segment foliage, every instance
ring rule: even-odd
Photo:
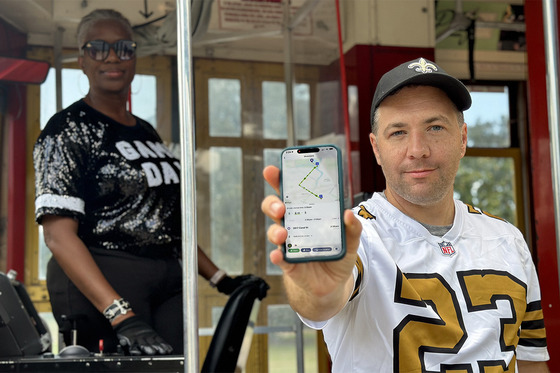
[[[516,223],[515,205],[514,162],[512,158],[480,157],[465,157],[462,161],[455,182],[455,198],[459,199],[492,214],[503,218],[514,224]],[[483,147],[504,148],[510,146],[509,126],[507,118],[503,115],[501,123],[489,122],[478,122],[468,128],[468,143],[470,147]]]
[[[455,181],[455,197],[463,201],[492,214],[505,219],[514,224],[516,223],[515,218],[514,181],[514,167],[513,160],[508,158],[472,157],[468,157],[463,160]]]
[[[469,147],[477,147],[506,148],[510,146],[510,128],[507,116],[502,116],[500,122],[482,122],[479,120],[473,125],[467,123],[468,133],[468,141],[467,143]]]

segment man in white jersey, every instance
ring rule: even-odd
[[[378,164],[382,167],[386,180],[386,189],[344,214],[347,239],[347,255],[339,261],[292,264],[285,262],[281,247],[271,253],[270,260],[282,269],[289,303],[309,327],[322,329],[336,372],[549,372],[546,362],[549,358],[538,281],[531,255],[521,233],[510,223],[453,198],[453,182],[467,145],[467,129],[462,112],[471,106],[471,97],[466,87],[431,61],[420,58],[395,67],[381,78],[372,102],[370,142]],[[280,246],[285,240],[288,232],[279,224],[286,208],[277,196],[268,196],[262,203],[263,212],[276,221],[268,230],[269,241]],[[263,172],[265,179],[278,191],[279,169],[269,166]]]

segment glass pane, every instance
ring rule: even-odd
[[[310,88],[308,84],[295,84],[294,89],[294,121],[296,129],[296,136],[297,140],[308,140],[310,137]]]
[[[55,337],[59,335],[59,330],[58,325],[52,313],[53,312],[39,312],[39,316],[45,325],[48,330],[50,334],[51,348],[51,352],[54,354],[58,354],[62,346],[59,346],[59,338]]]
[[[280,167],[280,157],[282,149],[264,149],[263,156],[264,164],[265,166],[272,165]],[[269,242],[265,235],[265,242],[267,253],[267,257],[266,264],[267,262],[266,273],[268,275],[281,275],[282,271],[277,266],[272,264],[268,258],[271,251],[276,250],[276,246]],[[269,184],[265,182],[263,187],[265,188],[264,193],[265,196],[277,193],[274,190]],[[273,222],[272,220],[265,215],[265,233],[268,228]]]
[[[267,139],[287,139],[287,116],[286,93],[286,86],[284,82],[263,81],[262,86],[263,124],[263,136]],[[294,87],[294,120],[297,140],[308,140],[310,137],[310,93],[308,84],[296,84]]]
[[[223,137],[241,137],[241,98],[240,81],[236,79],[226,79],[210,78],[208,82],[209,127],[210,136]]]
[[[38,278],[40,280],[46,280],[46,274],[47,264],[50,259],[52,255],[51,251],[48,248],[45,243],[44,238],[42,225],[39,225],[38,228],[39,250],[39,263],[38,267],[39,271]]]
[[[286,87],[284,82],[270,82],[264,81],[262,85],[263,127],[263,137],[269,139],[287,139],[287,122],[286,115],[287,111],[286,104]]]
[[[87,78],[81,70],[77,69],[62,69],[61,77],[62,81],[62,107],[64,108],[76,101],[84,97],[87,93],[89,89],[89,83]],[[40,121],[41,129],[45,126],[47,122],[56,112],[56,92],[55,69],[51,68],[46,80],[40,87]]]
[[[157,80],[155,76],[151,75],[146,75],[136,74],[131,84],[131,112],[135,115],[149,122],[153,126],[157,129]]]
[[[351,141],[359,141],[359,118],[358,95],[358,90],[357,86],[353,85],[349,85],[347,90],[348,98],[348,112],[350,128],[350,137]]]
[[[217,306],[219,307],[212,307],[211,312],[212,328],[216,328],[220,318],[222,314],[225,307],[221,306]]]
[[[136,74],[134,79],[131,84],[131,96],[132,112],[139,117],[144,119],[157,129],[157,88],[156,90],[157,80],[155,76],[149,75]],[[89,83],[87,78],[81,70],[77,69],[62,69],[62,107],[65,108],[86,95],[89,89]],[[54,68],[51,68],[47,78],[40,88],[40,98],[41,102],[40,115],[40,124],[42,129],[50,118],[56,111],[56,85]]]
[[[361,159],[360,158],[360,151],[351,151],[352,169],[352,180],[351,178],[353,189],[354,197],[359,194],[361,183],[360,163]],[[348,204],[344,207],[349,208],[355,207]],[[356,203],[354,200],[354,206]]]
[[[269,327],[290,327],[293,331],[272,332],[268,338],[268,355],[269,373],[297,372],[296,333],[295,331],[296,323],[302,323],[289,305],[271,305],[267,307]],[[318,372],[317,351],[317,332],[307,327],[303,326],[303,342],[304,372]]]
[[[507,220],[513,224],[517,224],[516,217],[515,184],[514,160],[510,158],[480,157],[465,157],[462,161],[457,175],[455,180],[454,197],[481,209],[486,212],[498,216]]]
[[[212,258],[216,265],[230,274],[241,274],[243,270],[242,187],[242,153],[240,148],[226,147],[212,147],[209,149],[210,155],[210,169],[209,173],[210,183],[210,194],[211,198],[209,212],[211,216],[211,236]]]
[[[473,102],[471,108],[464,112],[465,121],[468,129],[468,141],[467,143],[469,147],[489,147],[506,148],[511,146],[510,135],[508,87],[492,87],[470,86],[472,100]]]
[[[304,326],[303,328],[304,350],[304,372],[313,373],[318,372],[317,347],[317,331]]]

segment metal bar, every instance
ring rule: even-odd
[[[295,146],[297,142],[295,130],[293,107],[293,85],[294,79],[292,65],[293,60],[292,39],[292,29],[289,27],[290,23],[290,0],[283,0],[284,22],[284,77],[286,88],[286,109],[287,131],[287,146]]]
[[[303,324],[300,319],[296,317],[295,324],[296,322],[296,350],[297,372],[300,373],[304,373],[304,349],[303,328]]]
[[[319,2],[319,0],[307,0],[298,10],[291,19],[288,27],[293,30],[317,5]]]
[[[347,185],[348,201],[350,202],[350,206],[354,206],[353,167],[352,157],[351,136],[348,102],[348,86],[346,76],[346,70],[342,34],[342,29],[340,13],[340,4],[338,0],[335,0],[337,27],[337,35],[338,43],[341,91],[343,108],[343,115],[347,165],[348,184]]]
[[[296,328],[295,324],[292,326],[255,326],[253,329],[254,334],[263,334],[284,333],[296,333]],[[208,336],[212,337],[215,333],[216,329],[212,327],[208,327],[204,328],[199,328],[199,336]]]
[[[526,31],[526,27],[525,23],[516,23],[496,22],[482,21],[476,20],[476,28],[492,28],[497,29],[501,31],[511,31],[524,32]]]
[[[238,357],[237,362],[236,370],[242,373],[246,372],[246,368],[249,355],[254,334],[255,325],[260,307],[261,302],[258,298],[254,303],[251,312],[249,320],[242,343]]]
[[[293,32],[290,10],[291,0],[283,0],[284,32],[284,76],[286,87],[286,109],[287,131],[287,146],[295,146],[297,142],[294,119],[293,104],[293,90],[294,78],[292,66],[293,61],[293,57],[292,30]],[[301,321],[296,320],[296,343],[297,365],[297,373],[304,373],[303,340],[303,335]],[[298,21],[293,24],[300,23]]]
[[[282,30],[271,30],[273,31],[259,32],[250,31],[246,32],[241,32],[229,35],[223,35],[208,37],[198,40],[194,43],[196,47],[207,45],[229,42],[244,40],[252,38],[261,38],[268,37],[281,36]]]
[[[297,143],[296,132],[294,120],[293,88],[294,86],[293,59],[293,49],[292,36],[293,30],[315,7],[318,3],[318,0],[309,0],[301,6],[293,18],[291,17],[290,0],[283,0],[284,34],[284,76],[286,87],[286,109],[287,131],[287,146],[295,146]]]
[[[182,257],[183,277],[184,349],[185,361],[184,368],[186,373],[194,373],[199,371],[198,339],[198,302],[197,283],[198,277],[196,227],[195,165],[194,158],[195,154],[193,104],[193,81],[191,49],[190,1],[177,0],[177,51],[179,113],[181,156],[181,195],[182,217]]]
[[[54,43],[54,56],[55,78],[56,107],[56,111],[58,112],[62,110],[62,46],[63,34],[65,30],[61,27],[57,27],[55,32]]]
[[[551,172],[552,174],[553,198],[556,228],[556,246],[558,262],[557,264],[560,272],[560,230],[558,226],[560,222],[560,159],[559,115],[559,109],[558,62],[558,39],[557,14],[555,0],[543,0],[543,17],[545,48],[547,93],[548,107],[548,116],[550,140]]]

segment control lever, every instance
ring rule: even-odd
[[[75,315],[62,315],[61,317],[63,321],[69,321],[71,324],[71,334],[72,344],[65,347],[59,352],[59,357],[81,357],[90,356],[89,350],[82,346],[77,344],[77,321],[80,320],[86,319],[87,316],[80,314]]]

